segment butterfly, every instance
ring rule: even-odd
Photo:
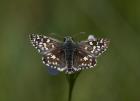
[[[58,71],[63,72],[63,71],[67,74],[71,74],[84,69],[94,68],[97,62],[96,58],[104,52],[108,47],[110,41],[108,39],[102,38],[97,38],[92,35],[89,35],[87,39],[87,40],[79,42],[74,42],[72,38],[73,37],[68,36],[64,37],[64,41],[63,42],[53,38],[44,35],[30,34],[29,37],[32,44],[38,51],[42,56],[42,60],[44,64],[50,68],[58,70]]]

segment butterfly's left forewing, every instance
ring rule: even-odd
[[[31,34],[29,35],[30,39],[30,40],[33,46],[37,49],[39,53],[43,54],[47,54],[46,53],[51,51],[52,50],[57,49],[55,48],[59,47],[60,43],[59,41],[51,38],[43,35]]]
[[[51,68],[56,69],[59,71],[63,71],[65,70],[65,66],[64,53],[62,48],[61,47],[61,42],[60,42],[57,40],[49,37],[43,36],[45,35],[40,35],[30,34],[30,40],[33,45],[38,51],[40,53],[43,55],[42,58],[43,63],[47,66]]]

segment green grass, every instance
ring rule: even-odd
[[[140,61],[140,45],[139,47],[140,39],[140,27],[140,1],[136,0],[133,1],[129,0],[84,0],[72,0],[74,1],[59,0],[53,1],[55,0],[37,0],[35,1],[31,0],[9,1],[5,1],[1,0],[0,3],[1,10],[0,17],[0,101],[68,101],[68,96],[69,88],[73,88],[70,84],[74,84],[74,89],[72,91],[72,101],[140,101],[139,95],[140,89],[139,84],[140,86],[140,72]],[[80,73],[75,83],[74,80],[68,79],[69,83],[67,81],[64,73],[60,73],[59,75],[55,76],[51,76],[47,71],[41,60],[41,56],[37,52],[31,45],[28,37],[29,33],[32,33],[48,35],[48,33],[57,33],[53,37],[63,41],[63,37],[67,35],[73,36],[76,41],[86,40],[89,34],[93,34],[98,37],[105,37],[110,39],[110,45],[107,51],[101,56],[97,60],[97,65],[94,69],[86,70]],[[83,35],[76,35],[81,32],[87,32]]]

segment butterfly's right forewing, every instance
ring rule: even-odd
[[[80,49],[85,51],[95,57],[97,57],[103,53],[104,52],[105,52],[108,47],[109,43],[109,40],[107,39],[100,38],[102,39],[91,40],[83,41],[79,43],[79,45]]]

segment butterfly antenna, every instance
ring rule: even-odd
[[[78,37],[82,35],[86,34],[86,32],[81,32],[79,33],[75,33],[73,37]]]
[[[79,38],[84,37],[84,35],[88,34],[85,32],[81,32],[79,33],[75,33],[73,37],[74,39],[79,40]]]
[[[55,33],[49,33],[48,35],[51,37],[55,37],[61,39],[62,38],[61,35],[59,35]]]

